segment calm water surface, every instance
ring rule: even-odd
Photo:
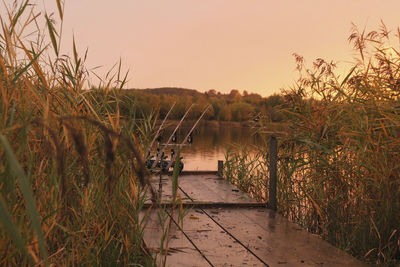
[[[257,138],[250,127],[234,126],[208,122],[203,122],[196,127],[193,134],[193,141],[191,145],[186,145],[181,148],[181,155],[183,158],[184,166],[184,170],[217,170],[217,164],[218,160],[224,160],[227,149],[235,144],[239,144],[243,146],[253,145],[257,143]],[[183,139],[187,134],[194,123],[188,123],[178,130],[177,139],[178,137],[177,143],[181,143]],[[174,129],[174,127],[169,127],[162,133],[163,141],[166,141]],[[170,148],[166,148],[165,153],[169,156],[170,152]]]

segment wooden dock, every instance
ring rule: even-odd
[[[165,266],[322,266],[366,266],[366,265],[316,236],[309,233],[272,210],[266,208],[265,204],[257,202],[212,172],[204,173],[186,173],[179,177],[179,187],[178,192],[182,200],[182,204],[185,214],[183,220],[179,220],[178,210],[165,209],[167,213],[162,213],[154,206],[150,209],[144,209],[142,217],[146,223],[144,234],[144,242],[148,249],[154,256],[158,266],[162,266],[165,259]],[[168,207],[172,198],[171,177],[165,174],[160,182],[159,177],[154,177],[152,181],[154,188],[160,187],[162,194],[162,201]],[[168,246],[168,253],[160,253],[161,240],[164,235],[163,247]],[[148,201],[145,206],[152,206]]]

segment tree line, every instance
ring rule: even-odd
[[[169,116],[171,120],[180,120],[189,107],[194,104],[187,118],[190,119],[197,119],[202,113],[206,106],[210,105],[209,109],[203,118],[207,120],[230,121],[241,122],[256,119],[262,114],[270,114],[274,107],[281,105],[284,101],[283,96],[277,94],[267,97],[245,91],[242,93],[235,89],[231,90],[230,93],[224,94],[212,89],[204,93],[199,92],[195,90],[182,88],[164,87],[166,88],[144,89],[129,89],[113,90],[105,94],[103,89],[94,89],[87,92],[99,103],[104,101],[115,103],[112,105],[106,105],[109,107],[118,108],[121,115],[128,118],[145,118],[152,114],[156,113],[160,119],[164,118],[174,103],[174,108]],[[107,112],[113,112],[113,110],[107,110]]]

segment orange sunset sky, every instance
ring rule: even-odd
[[[89,48],[87,67],[104,66],[95,72],[103,74],[121,58],[125,70],[130,69],[129,81],[126,87],[133,88],[148,88],[169,86],[196,89],[203,92],[212,89],[227,93],[232,89],[245,90],[266,96],[291,86],[297,77],[294,59],[292,53],[303,55],[309,64],[318,57],[337,62],[343,71],[354,55],[347,39],[350,33],[352,22],[361,28],[378,29],[381,18],[389,29],[395,30],[400,24],[400,0],[285,0],[279,1],[259,0],[115,0],[67,0],[65,4],[65,18],[63,30],[63,51],[71,54],[72,37],[74,33],[80,54]],[[55,1],[51,0],[36,1],[40,8],[45,8],[50,12],[55,11]]]

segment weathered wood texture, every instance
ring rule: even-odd
[[[278,146],[277,139],[275,136],[271,136],[270,139],[269,143],[270,157],[270,161],[269,170],[270,176],[268,181],[269,185],[269,208],[275,211],[277,210],[277,168],[278,150]]]
[[[216,203],[215,208],[211,205],[206,207],[194,205],[191,209],[186,210],[186,215],[182,222],[178,223],[177,209],[173,212],[172,219],[165,213],[164,227],[170,223],[171,226],[168,233],[168,248],[166,266],[324,266],[366,266],[363,263],[290,222],[272,210],[265,208],[240,207],[240,203],[256,203],[250,197],[215,175],[207,174],[203,175],[185,175],[179,178],[180,194],[185,203]],[[159,266],[165,257],[159,251],[163,232],[159,217],[159,210],[153,207],[145,219],[147,223],[144,234],[145,244],[154,254]],[[171,191],[170,178],[166,177],[162,179],[163,199],[168,202],[171,198]],[[218,206],[218,203],[224,202],[238,205],[228,207]],[[158,185],[157,177],[153,182]]]
[[[189,195],[187,196],[181,192],[180,193],[183,202],[190,203],[194,202],[199,203],[258,203],[246,194],[242,192],[222,178],[218,177],[215,173],[211,173],[199,175],[193,174],[186,174],[180,177],[179,178],[179,187]],[[161,196],[162,201],[166,203],[172,201],[172,185],[171,178],[167,175],[163,175],[161,180],[162,198]],[[159,177],[153,177],[151,181],[156,191],[159,189],[160,179]]]

